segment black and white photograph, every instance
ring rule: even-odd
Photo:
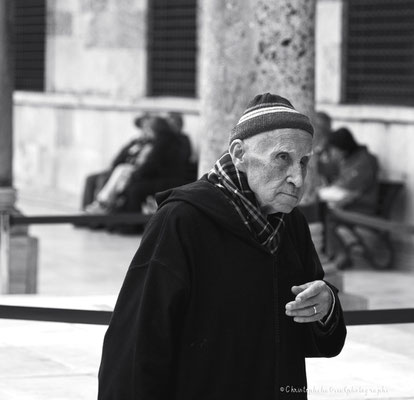
[[[0,400],[414,400],[414,2],[410,0],[0,0]]]

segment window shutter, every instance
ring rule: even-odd
[[[347,0],[347,26],[345,32],[345,99],[346,103],[369,104],[414,105],[414,1],[410,0]]]
[[[148,39],[149,95],[156,96],[196,97],[196,60],[197,38],[197,13],[196,0],[150,0]]]
[[[45,73],[45,47],[46,25],[46,7],[45,0],[14,0],[15,36],[15,90],[38,91],[44,91]]]

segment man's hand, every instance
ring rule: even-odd
[[[331,309],[333,301],[331,290],[325,282],[321,280],[316,280],[318,281],[309,282],[299,286],[293,286],[291,290],[296,296],[295,300],[286,304],[286,314],[294,319],[295,322],[304,323],[319,321],[329,313]]]

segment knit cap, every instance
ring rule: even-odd
[[[309,133],[313,136],[314,130],[309,118],[296,110],[289,101],[281,96],[266,93],[258,95],[252,100],[236,125],[232,130],[230,136],[230,143],[236,139],[244,139],[261,133],[278,129],[300,129]]]

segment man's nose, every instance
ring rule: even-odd
[[[295,187],[300,188],[304,183],[304,174],[300,164],[296,166],[292,166],[289,171],[287,179],[287,182],[292,183]]]

